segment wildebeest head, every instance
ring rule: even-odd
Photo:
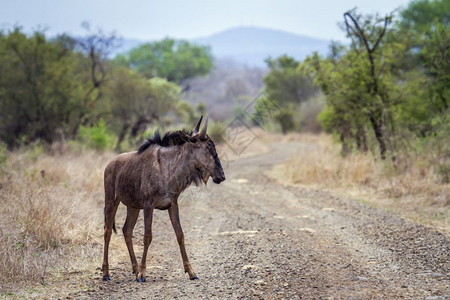
[[[192,137],[196,138],[197,142],[193,145],[195,145],[194,157],[196,170],[200,171],[203,180],[205,184],[210,176],[212,178],[214,183],[219,184],[225,180],[225,175],[219,158],[216,151],[215,145],[212,139],[206,134],[208,121],[208,117],[207,116],[205,122],[201,131],[199,132],[200,125],[203,117],[200,118],[192,133]]]

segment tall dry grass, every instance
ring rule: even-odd
[[[353,153],[345,157],[340,156],[340,147],[333,142],[331,136],[326,134],[316,135],[301,134],[291,138],[295,140],[304,142],[315,146],[307,151],[303,151],[289,160],[286,164],[279,166],[273,171],[277,177],[281,177],[291,183],[335,190],[342,193],[350,195],[376,206],[388,209],[407,217],[429,225],[435,225],[450,232],[450,187],[448,183],[443,182],[442,177],[433,165],[427,163],[427,158],[422,156],[408,157],[399,157],[398,160],[402,160],[395,169],[391,161],[383,161],[369,153]]]
[[[113,157],[113,153],[97,153],[93,151],[82,153],[67,153],[59,155],[45,154],[38,147],[9,154],[0,174],[0,281],[4,284],[28,281],[46,282],[59,272],[73,269],[82,254],[87,261],[98,255],[97,247],[85,252],[86,245],[94,244],[102,234],[103,220],[103,170],[108,161]]]

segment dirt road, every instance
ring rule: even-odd
[[[191,281],[184,272],[176,239],[165,211],[157,211],[154,218],[153,239],[149,253],[147,283],[137,283],[131,273],[131,266],[121,232],[113,237],[110,256],[112,281],[102,282],[100,269],[93,271],[83,284],[86,288],[64,295],[74,298],[142,299],[146,298],[163,299],[258,299],[370,299],[374,298],[393,299],[450,299],[450,238],[434,230],[409,222],[387,213],[348,199],[336,197],[327,192],[282,185],[264,175],[265,171],[295,154],[313,150],[313,145],[299,143],[271,144],[267,153],[230,162],[226,169],[227,181],[219,185],[209,182],[207,188],[186,191],[181,202],[180,213],[191,263],[200,280]],[[142,251],[143,224],[141,215],[134,235],[138,257]],[[123,209],[116,219],[119,229],[124,220]],[[78,280],[75,275],[68,283]]]

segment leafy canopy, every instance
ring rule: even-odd
[[[209,47],[196,45],[182,40],[179,41],[167,38],[160,41],[144,44],[131,50],[128,55],[120,55],[115,59],[119,64],[133,69],[147,78],[159,77],[164,78],[171,82],[181,83],[187,79],[197,76],[205,75],[211,70],[213,63],[212,55]]]
[[[75,44],[68,36],[60,36],[53,40],[47,40],[43,33],[37,32],[29,36],[21,32],[21,28],[16,28],[6,34],[0,32],[0,68],[2,75],[0,79],[0,139],[12,146],[20,142],[18,136],[25,142],[40,139],[51,143],[58,135],[70,135],[77,130],[81,117],[87,114],[88,108],[85,104],[91,102],[94,96],[86,93],[90,86],[89,76],[83,66],[87,60],[74,51]]]
[[[410,2],[407,8],[401,12],[401,18],[400,22],[401,26],[412,29],[419,32],[425,32],[430,29],[430,23],[439,23],[445,26],[450,26],[450,1],[446,0],[437,0],[433,1],[427,0],[416,0]]]

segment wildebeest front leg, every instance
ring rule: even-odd
[[[124,236],[125,242],[127,246],[131,261],[133,274],[137,274],[138,272],[138,266],[134,250],[133,248],[132,239],[133,230],[135,226],[137,219],[139,215],[140,209],[133,208],[131,207],[127,207],[127,215],[125,223],[122,229]]]
[[[145,228],[144,233],[144,247],[143,252],[140,269],[138,274],[137,275],[137,281],[141,282],[145,282],[146,280],[145,275],[146,277],[146,259],[149,246],[151,244],[152,238],[152,223],[153,211],[153,207],[144,207],[144,224]]]
[[[172,204],[169,209],[169,214],[171,222],[175,232],[180,249],[184,267],[186,273],[187,272],[188,273],[191,280],[198,279],[191,266],[186,252],[184,241],[184,233],[183,233],[179,217],[179,213],[178,206],[177,204]]]

